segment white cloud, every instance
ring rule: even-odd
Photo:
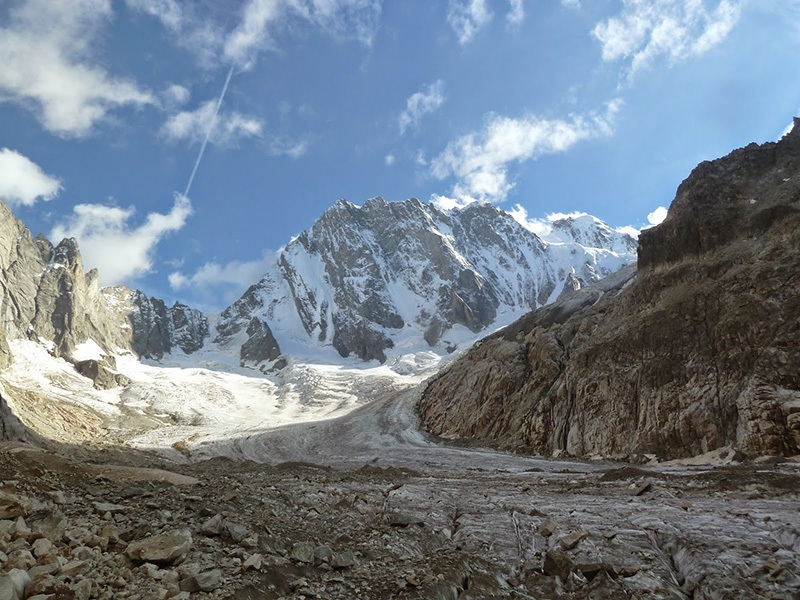
[[[510,26],[515,27],[520,26],[523,22],[525,18],[525,13],[523,0],[510,0],[510,9],[506,16],[507,21]]]
[[[486,0],[450,0],[448,7],[447,19],[457,36],[460,44],[464,45],[470,42],[480,29],[489,24],[493,18],[493,14],[487,6]]]
[[[253,261],[233,261],[226,264],[221,264],[217,262],[209,262],[205,264],[192,274],[187,275],[179,271],[172,272],[168,277],[171,288],[175,291],[191,290],[197,295],[207,301],[219,304],[221,300],[226,306],[236,300],[248,286],[259,280],[269,268],[275,263],[277,254],[271,251],[265,250],[260,259]]]
[[[434,112],[441,107],[445,100],[444,93],[444,84],[442,80],[439,80],[434,83],[424,87],[422,91],[414,93],[407,99],[406,108],[401,114],[399,118],[399,126],[401,135],[404,135],[409,128],[416,128],[423,116]]]
[[[107,114],[124,106],[138,106],[153,103],[152,95],[132,81],[111,76],[101,67],[90,63],[90,45],[112,16],[110,0],[74,0],[59,2],[48,0],[29,0],[10,9],[7,27],[0,28],[0,89],[13,101],[33,111],[44,128],[62,137],[82,137],[88,135],[96,124],[106,118]]]
[[[259,51],[272,47],[272,42],[267,27],[281,15],[282,3],[278,0],[251,0],[246,6],[240,23],[232,33],[226,39],[223,52],[225,60],[243,69],[250,67]]]
[[[456,182],[452,193],[455,201],[462,204],[477,201],[502,202],[514,185],[509,179],[508,170],[510,163],[518,163],[537,158],[543,155],[566,151],[579,141],[612,134],[615,117],[621,105],[621,101],[615,100],[608,103],[603,114],[592,114],[587,117],[573,116],[567,120],[551,120],[532,116],[516,119],[493,114],[487,115],[485,128],[480,133],[471,133],[449,143],[443,152],[431,162],[431,173],[440,180],[453,176]]]
[[[621,14],[596,25],[592,33],[601,44],[603,61],[629,60],[629,77],[649,67],[663,56],[671,65],[690,57],[701,55],[723,41],[739,20],[741,12],[741,0],[720,0],[713,9],[706,8],[704,0],[623,0],[623,10]]]
[[[310,146],[310,140],[306,138],[296,139],[286,136],[273,136],[269,141],[269,153],[274,156],[287,155],[294,159],[299,158],[307,153]]]
[[[392,154],[390,153],[385,156],[384,160],[386,167],[390,167],[394,165],[396,161],[396,157]]]
[[[49,237],[55,241],[71,236],[77,239],[84,263],[89,268],[98,268],[102,285],[113,285],[132,280],[151,271],[153,262],[153,254],[158,243],[168,233],[180,230],[192,212],[190,201],[184,196],[176,194],[172,209],[168,214],[150,213],[139,227],[132,227],[129,222],[135,213],[134,207],[124,208],[94,204],[83,204],[75,206],[73,216],[67,222],[54,227]]]
[[[174,0],[126,0],[126,4],[133,10],[143,12],[160,20],[165,26],[174,31],[179,31],[182,27],[184,19],[183,11],[180,5]]]
[[[162,94],[164,101],[164,105],[167,107],[176,107],[184,104],[190,99],[190,93],[188,89],[183,86],[176,84],[170,84]]]
[[[174,141],[186,139],[195,142],[202,142],[212,126],[209,142],[222,146],[229,146],[234,145],[243,138],[262,135],[263,123],[256,119],[246,117],[240,113],[220,111],[215,116],[216,100],[209,100],[193,111],[182,111],[170,117],[162,128],[162,133],[169,139]]]
[[[195,55],[201,65],[208,68],[216,66],[218,62],[218,54],[224,42],[224,34],[221,28],[196,12],[196,4],[188,2],[179,4],[176,0],[125,0],[130,9],[146,14],[158,20],[169,30],[174,43],[180,47],[186,48]]]
[[[354,39],[368,46],[371,45],[378,29],[382,5],[381,0],[249,0],[244,9],[241,21],[225,40],[223,52],[224,61],[246,70],[251,67],[260,51],[275,48],[274,33],[270,28],[276,28],[284,17],[297,17],[318,26],[336,38],[345,39]]]
[[[580,9],[581,7],[580,0],[561,0],[562,5],[565,7],[575,9]]]
[[[51,200],[57,196],[62,187],[59,180],[47,174],[36,164],[26,157],[8,148],[1,148],[0,153],[0,198],[10,206],[24,205],[30,206],[40,199],[46,201]]]
[[[650,225],[654,226],[659,224],[663,222],[667,215],[668,209],[662,206],[659,206],[652,212],[647,215],[647,220]]]
[[[382,0],[287,0],[288,4],[296,14],[326,31],[337,39],[353,39],[367,46],[371,46],[378,31],[382,9]]]

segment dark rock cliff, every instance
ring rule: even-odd
[[[800,263],[800,120],[795,119],[794,129],[778,143],[752,144],[721,159],[700,164],[678,189],[665,222],[641,235],[637,275],[621,273],[533,312],[506,329],[482,341],[429,384],[419,405],[423,423],[433,433],[448,437],[470,437],[507,448],[546,454],[559,450],[575,455],[654,453],[666,458],[699,454],[728,444],[758,454],[798,454],[800,450]]]

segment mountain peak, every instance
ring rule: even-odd
[[[447,352],[465,343],[496,323],[541,305],[559,296],[563,290],[589,283],[633,261],[636,249],[608,236],[609,227],[598,220],[588,220],[578,230],[586,239],[580,240],[565,229],[561,246],[548,249],[539,238],[495,205],[476,203],[446,212],[413,198],[403,201],[388,201],[378,195],[359,206],[342,199],[284,248],[272,269],[219,319],[216,339],[223,344],[240,344],[253,317],[269,326],[278,345],[284,340],[320,348],[330,347],[340,355],[384,362],[390,357],[421,350]],[[272,357],[258,368],[272,369],[275,353]]]

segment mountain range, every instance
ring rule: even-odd
[[[586,214],[553,219],[547,237],[540,237],[500,209],[485,203],[445,212],[415,199],[396,203],[374,198],[360,207],[343,200],[324,213],[314,225],[285,246],[262,278],[219,315],[207,315],[178,302],[169,307],[161,300],[123,286],[99,288],[97,271],[85,272],[76,240],[64,239],[55,246],[40,235],[36,239],[5,205],[0,205],[0,328],[0,339],[32,339],[47,345],[52,355],[72,360],[76,346],[91,340],[111,357],[121,349],[133,351],[138,357],[159,360],[170,354],[190,355],[202,348],[215,347],[238,357],[240,365],[268,372],[286,366],[285,347],[295,352],[387,361],[387,353],[398,355],[425,349],[449,353],[489,328],[557,298],[561,294],[597,280],[634,260],[637,240]],[[113,385],[113,365],[90,365],[81,367]],[[6,346],[0,349],[4,366],[12,360]]]

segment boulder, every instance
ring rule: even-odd
[[[172,563],[191,548],[193,543],[191,532],[187,529],[180,529],[146,538],[130,543],[125,551],[127,555],[133,562],[144,563],[148,562],[158,565],[168,565]]]

